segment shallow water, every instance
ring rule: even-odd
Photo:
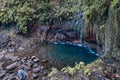
[[[56,67],[61,68],[67,66],[67,65],[74,66],[75,62],[79,63],[80,62],[82,61],[83,62],[86,64],[90,63],[97,59],[98,57],[95,52],[91,49],[87,47],[79,45],[68,44],[60,43],[59,44],[55,43],[56,44],[49,44],[40,46],[41,49],[43,54],[40,56],[45,57],[46,55],[49,61],[52,66],[52,67]]]

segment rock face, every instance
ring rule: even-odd
[[[72,30],[74,29],[69,29],[68,27],[62,28],[64,27],[53,26],[52,27],[49,31],[49,33],[47,37],[47,40],[50,41],[65,41],[68,40],[66,41],[70,40],[68,41],[72,40],[71,41],[75,39],[79,39],[79,32],[77,31]],[[34,28],[36,28],[33,33],[32,35],[38,37],[39,38],[39,42],[40,40],[41,42],[45,40],[46,36],[46,33],[49,28],[49,26],[40,26],[39,24],[39,27],[35,27],[34,25]]]
[[[10,36],[6,35],[2,33],[0,33],[0,48],[4,48],[7,44],[10,39]]]

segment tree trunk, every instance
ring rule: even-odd
[[[47,31],[46,30],[45,41],[48,41],[48,37],[49,33],[52,28],[53,24],[53,19],[50,20],[50,25]]]

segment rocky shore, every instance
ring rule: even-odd
[[[39,39],[35,37],[34,38],[32,37],[28,38],[20,36],[17,36],[13,34],[10,34],[10,32],[6,33],[7,32],[1,32],[0,35],[1,36],[0,41],[0,80],[17,80],[17,73],[22,62],[26,67],[26,69],[25,69],[28,74],[28,80],[120,80],[120,61],[116,61],[115,59],[108,59],[104,58],[102,64],[100,64],[101,68],[101,70],[96,71],[96,68],[97,70],[99,66],[96,66],[96,64],[92,64],[92,68],[90,68],[90,72],[91,74],[89,76],[85,75],[82,73],[80,73],[80,71],[75,73],[74,76],[69,75],[68,73],[64,73],[60,71],[56,74],[54,76],[48,77],[48,75],[51,71],[51,67],[49,66],[49,62],[48,60],[44,58],[45,59],[40,58],[40,56],[35,56],[34,54],[36,53],[34,49],[37,47],[35,45],[39,43],[34,41],[37,41],[34,39]],[[11,41],[13,41],[12,45],[14,46],[10,47],[9,45]],[[78,41],[73,41],[74,43],[78,43]],[[85,43],[90,46],[92,45],[87,43]],[[93,45],[95,49],[96,46]]]
[[[0,62],[0,80],[17,80],[17,72],[21,66],[21,62],[25,67],[25,70],[28,75],[27,74],[28,79],[26,80],[48,80],[46,77],[49,72],[49,71],[50,70],[45,67],[39,64],[39,60],[36,56],[28,57],[22,57],[12,56],[12,55],[8,57],[6,55],[3,60],[3,57],[2,60]]]

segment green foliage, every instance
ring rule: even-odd
[[[65,72],[63,73],[67,73],[72,76],[73,76],[76,71],[75,68],[73,68],[69,66],[67,66],[67,67],[62,69],[61,71]]]
[[[50,80],[60,80],[58,79],[63,80],[62,78],[59,78],[55,76],[59,74],[56,74],[60,72],[61,73],[66,73],[70,75],[70,76],[74,76],[74,74],[78,73],[82,74],[81,73],[87,76],[91,75],[91,72],[96,71],[102,70],[102,66],[103,62],[101,59],[99,59],[94,62],[87,65],[84,64],[84,62],[81,62],[77,64],[77,62],[74,67],[72,67],[68,66],[61,69],[61,71],[56,70],[56,68],[53,68],[51,73],[48,75],[50,78]]]
[[[60,79],[56,77],[53,77],[49,80],[60,80]]]
[[[27,27],[29,23],[29,22],[42,23],[46,24],[50,24],[50,20],[52,19],[56,19],[60,22],[62,23],[64,19],[65,20],[72,18],[72,15],[75,13],[80,11],[81,0],[69,0],[65,1],[55,0],[21,0],[23,1],[17,0],[0,0],[1,4],[0,2],[0,22],[7,24],[8,23],[17,23],[18,26],[20,26],[21,30],[25,30],[22,32],[25,32],[26,31],[24,27]]]
[[[50,77],[56,74],[57,72],[58,74],[58,72],[57,68],[52,68],[52,71],[47,75]],[[54,80],[54,79],[53,78],[53,80]]]
[[[79,64],[75,63],[75,70],[79,71],[79,70],[84,68],[85,66],[84,62],[80,62]]]
[[[85,66],[84,62],[80,62],[79,64],[76,63],[74,68],[73,66],[73,68],[69,66],[65,67],[62,69],[61,70],[62,72],[67,73],[72,76],[77,72],[82,72],[84,75],[89,76],[90,75],[92,70],[91,70],[94,66],[98,66],[99,70],[100,69],[102,68],[99,66],[102,62],[101,60],[97,60],[97,61],[93,63],[86,66]]]
[[[91,74],[90,69],[85,69],[84,72],[85,75],[89,76]]]

